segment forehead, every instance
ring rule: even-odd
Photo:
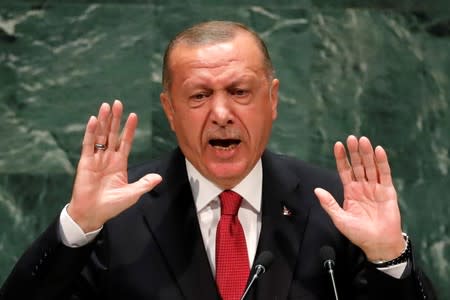
[[[178,43],[172,50],[169,61],[169,66],[172,76],[176,76],[184,71],[190,71],[202,69],[219,72],[231,67],[235,69],[243,68],[258,72],[265,71],[264,56],[254,37],[247,33],[238,33],[232,38],[226,41],[215,42],[211,42],[199,45],[191,45],[185,42]]]

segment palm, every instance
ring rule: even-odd
[[[83,144],[83,148],[77,171],[72,197],[69,207],[69,213],[85,232],[99,228],[108,220],[135,203],[141,195],[159,183],[161,179],[159,175],[153,174],[146,175],[136,183],[128,184],[127,167],[128,156],[130,152],[135,130],[137,125],[137,117],[134,113],[130,115],[119,139],[120,120],[122,113],[122,104],[116,100],[110,113],[109,105],[105,104],[100,107],[98,118],[91,117],[87,125]],[[108,144],[107,150],[99,150],[95,148],[95,143]]]
[[[397,195],[391,179],[390,170],[386,154],[382,148],[378,146],[374,151],[368,138],[362,138],[358,141],[355,137],[349,137],[347,144],[351,161],[349,163],[345,149],[341,143],[337,143],[335,147],[335,154],[338,171],[344,188],[344,203],[341,209],[332,196],[324,190],[318,189],[316,193],[323,207],[330,215],[337,228],[348,238],[370,255],[378,248],[386,248],[390,245],[397,245],[401,234],[400,215],[397,200]]]
[[[99,206],[107,199],[114,200],[110,197],[119,196],[121,190],[122,190],[128,185],[127,174],[127,158],[119,153],[111,152],[97,152],[94,156],[88,157],[82,157],[78,166],[76,185],[78,194],[76,196],[83,198],[89,197],[99,199],[100,201]]]
[[[379,232],[383,234],[392,227],[390,224],[395,223],[397,218],[396,214],[390,212],[395,212],[397,207],[396,198],[396,193],[394,188],[385,187],[379,184],[363,182],[352,182],[344,186],[344,202],[343,206],[344,210],[353,221],[350,223],[344,223],[343,226],[354,227],[347,229],[343,229],[343,231],[354,230],[359,230],[355,239],[361,238],[360,243],[365,244],[364,237],[369,237],[375,235]]]

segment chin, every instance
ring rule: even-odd
[[[246,175],[247,171],[245,167],[238,163],[217,163],[207,168],[214,182],[220,186],[227,185],[227,188],[230,188],[238,184]]]

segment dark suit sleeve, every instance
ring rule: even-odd
[[[409,262],[402,277],[398,279],[387,274],[379,270],[372,264],[367,261],[362,251],[354,245],[349,243],[348,249],[337,253],[340,255],[336,258],[335,276],[339,299],[356,300],[433,300],[437,299],[435,291],[429,279],[418,266],[416,266],[413,257]],[[331,280],[328,273],[325,279],[324,277],[323,285],[327,291],[326,299],[334,299],[331,282]],[[337,251],[344,249],[336,247]]]
[[[375,265],[368,262],[362,250],[349,241],[348,248],[339,253],[344,256],[341,256],[336,258],[336,274],[337,286],[340,299],[359,300],[431,300],[437,299],[436,293],[431,282],[425,274],[415,262],[414,257],[414,250],[406,268],[402,276],[398,279],[384,272],[377,269]],[[327,281],[331,294],[331,282],[328,275]],[[338,251],[346,248],[335,247]]]
[[[369,282],[368,289],[369,299],[397,299],[395,300],[402,299],[414,300],[425,299],[436,299],[433,289],[429,281],[420,270],[416,270],[406,277],[400,279],[396,279],[378,270],[368,267],[367,278],[368,284]]]
[[[9,276],[0,290],[0,300],[25,299],[89,299],[88,284],[85,278],[80,275],[83,268],[88,264],[94,243],[78,248],[71,248],[64,245],[61,241],[58,233],[59,217],[40,236],[27,250],[17,263]]]
[[[433,287],[430,281],[420,268],[417,267],[413,258],[408,262],[408,266],[403,276],[399,279],[394,278],[387,274],[378,270],[373,265],[366,263],[368,287],[369,287],[368,291],[371,299],[401,299],[422,300],[437,299],[437,297]]]

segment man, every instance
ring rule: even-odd
[[[255,259],[264,251],[270,251],[274,257],[272,265],[250,290],[247,299],[334,299],[333,287],[318,252],[326,245],[334,249],[336,260],[335,275],[340,299],[429,299],[435,297],[425,278],[413,263],[410,240],[402,232],[397,197],[385,151],[380,146],[373,149],[368,139],[351,136],[347,139],[349,162],[344,145],[338,141],[334,150],[339,176],[291,158],[274,154],[266,150],[273,122],[277,116],[279,82],[274,76],[273,68],[265,45],[257,35],[241,24],[215,21],[196,25],[182,32],[169,44],[164,61],[161,102],[171,128],[175,132],[179,147],[166,159],[139,166],[127,172],[127,162],[137,124],[137,115],[130,114],[119,138],[122,103],[102,104],[96,117],[91,117],[87,124],[71,200],[59,217],[35,242],[19,261],[0,291],[1,299],[241,299]]]

